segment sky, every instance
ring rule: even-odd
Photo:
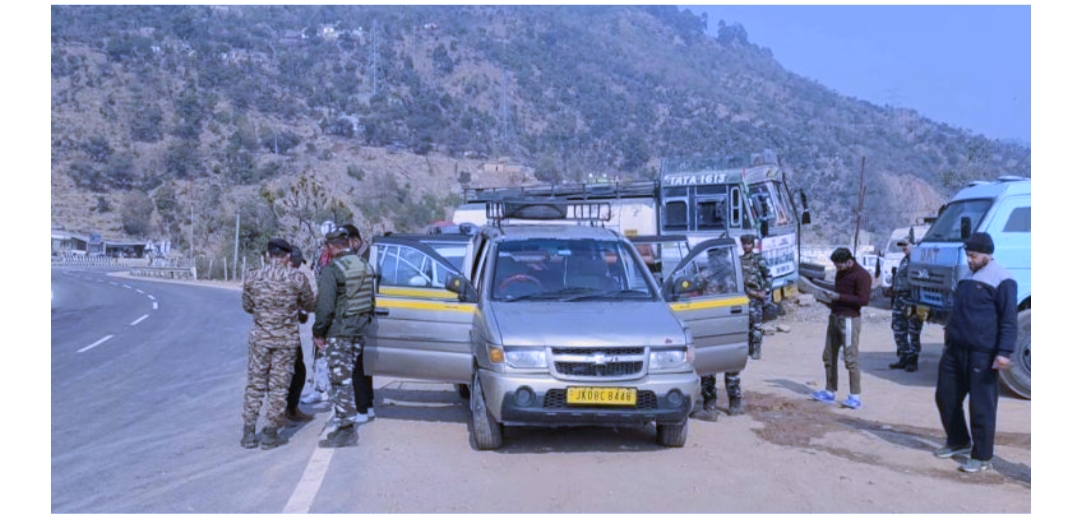
[[[844,96],[851,96],[876,104],[913,109],[926,118],[1000,140],[1016,140],[1029,145],[1031,138],[1031,5],[687,5],[681,7],[708,14],[708,35],[716,36],[717,21],[742,24],[751,43],[772,50],[773,56],[786,70],[818,82]]]

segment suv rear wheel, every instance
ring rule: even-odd
[[[496,421],[487,408],[477,371],[474,372],[470,401],[471,418],[470,427],[470,444],[474,450],[493,450],[502,447],[502,425]]]

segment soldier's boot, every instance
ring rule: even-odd
[[[761,345],[752,345],[750,349],[750,358],[754,360],[760,360],[762,356],[761,353]]]
[[[287,408],[285,416],[287,420],[298,423],[308,422],[314,419],[313,415],[303,412],[298,406],[293,408]]]
[[[914,355],[909,358],[909,362],[907,364],[903,369],[907,372],[917,372],[918,368],[918,355]]]
[[[716,405],[716,398],[706,398],[703,403],[702,408],[691,413],[691,417],[700,420],[714,422],[718,419],[718,413]]]
[[[241,441],[242,448],[253,449],[259,446],[258,438],[257,438],[255,425],[245,425],[243,429],[243,435]]]
[[[908,364],[908,356],[905,354],[898,354],[898,360],[895,362],[888,365],[888,369],[905,369]]]
[[[282,445],[286,442],[284,438],[279,435],[278,428],[264,427],[262,434],[261,448],[264,450],[275,448]]]
[[[348,424],[350,425],[338,427],[328,435],[325,439],[318,442],[318,446],[322,448],[337,448],[357,445],[358,441],[355,424]]]
[[[744,412],[742,405],[741,396],[735,396],[729,395],[729,401],[728,416],[735,416],[742,415]]]

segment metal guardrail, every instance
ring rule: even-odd
[[[52,261],[52,267],[100,268],[105,269],[128,269],[132,276],[157,278],[193,280],[197,278],[197,270],[190,260],[152,260],[141,258],[85,257],[87,256],[70,256],[54,257]]]

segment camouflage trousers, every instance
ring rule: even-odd
[[[912,306],[898,297],[894,297],[892,304],[892,318],[891,325],[897,350],[897,356],[902,360],[917,358],[921,351],[921,333],[924,323],[914,314]]]
[[[760,356],[761,348],[763,337],[763,315],[764,301],[751,297],[749,307],[749,317],[750,325],[748,338],[750,355],[753,356],[755,352]]]
[[[740,372],[734,372],[732,373],[724,373],[725,388],[729,398],[741,398],[741,379]],[[717,392],[716,379],[716,375],[706,375],[701,377],[701,382],[702,398],[706,401],[711,400],[715,401],[718,397]]]
[[[242,417],[245,426],[255,426],[265,396],[267,400],[266,412],[267,428],[280,428],[284,423],[284,419],[287,397],[295,366],[297,347],[280,348],[267,346],[259,341],[249,339],[248,348],[248,372],[243,404]]]
[[[334,411],[334,419],[339,426],[349,426],[357,413],[353,383],[353,368],[362,352],[363,342],[363,336],[327,337],[326,355],[330,382],[329,399]]]

